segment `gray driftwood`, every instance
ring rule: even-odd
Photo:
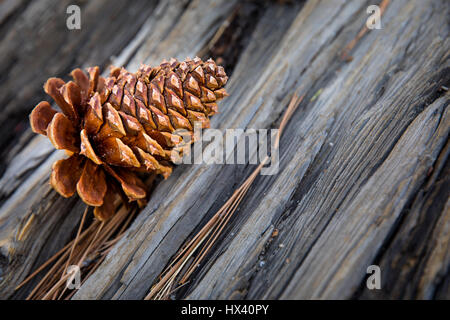
[[[135,70],[141,62],[157,64],[164,58],[213,54],[211,43],[215,33],[236,15],[256,5],[256,14],[246,13],[251,22],[244,30],[232,30],[243,37],[230,40],[238,52],[227,89],[231,95],[221,103],[221,113],[213,118],[211,126],[223,130],[229,128],[275,128],[293,93],[305,94],[305,98],[291,120],[281,140],[279,173],[273,176],[259,176],[245,198],[226,232],[189,284],[175,294],[177,298],[202,299],[213,298],[236,299],[361,298],[450,298],[450,223],[448,139],[450,129],[449,94],[441,88],[450,84],[449,54],[450,46],[448,18],[450,7],[444,0],[396,0],[391,2],[382,18],[382,30],[370,30],[350,53],[353,59],[341,60],[342,51],[364,25],[367,18],[366,9],[371,1],[309,1],[284,5],[273,3],[258,5],[225,0],[207,1],[194,0],[153,3],[132,2],[134,20],[120,14],[117,21],[109,22],[99,19],[89,31],[110,27],[120,34],[99,32],[100,43],[76,42],[72,48],[83,52],[83,45],[98,52],[88,59],[74,54],[69,62],[55,56],[52,75],[67,72],[73,65],[104,64],[114,55],[113,62]],[[184,165],[176,168],[172,176],[157,186],[149,203],[98,269],[75,294],[74,299],[141,299],[181,245],[218,209],[254,169],[253,165]],[[60,156],[46,140],[25,132],[4,162],[5,171],[0,181],[1,202],[0,215],[0,298],[23,298],[32,284],[15,293],[14,288],[26,275],[67,242],[77,225],[84,207],[78,199],[61,199],[47,184],[51,162]],[[40,88],[47,75],[33,79],[27,74],[19,81],[30,82],[26,97],[11,89],[21,83],[9,78],[6,87],[9,98],[19,94],[21,111],[14,105],[7,107],[25,119],[30,106],[40,100]],[[0,15],[1,33],[6,34],[18,28],[14,22],[27,12],[30,16],[45,1],[21,2],[14,6],[5,1],[9,13]],[[366,289],[367,267],[374,264],[381,267],[382,290]],[[100,2],[97,9],[121,11],[119,4],[109,5]],[[12,65],[2,61],[2,69]],[[110,45],[104,51],[101,43]]]

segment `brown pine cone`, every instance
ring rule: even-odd
[[[52,97],[61,109],[62,113],[54,110],[47,101],[40,102],[30,114],[30,122],[33,131],[47,136],[56,149],[65,149],[71,155],[67,159],[56,161],[53,165],[50,181],[54,189],[65,197],[70,197],[77,191],[84,202],[95,207],[94,214],[100,221],[112,216],[117,205],[123,200],[145,202],[147,194],[145,185],[141,179],[142,173],[157,173],[167,178],[172,172],[170,153],[182,140],[175,130],[182,129],[192,133],[196,121],[200,122],[203,128],[209,128],[209,117],[217,112],[217,101],[228,95],[224,87],[228,79],[222,67],[218,66],[210,59],[205,62],[197,57],[180,62],[173,58],[154,68],[143,64],[137,73],[130,73],[123,68],[111,68],[110,76],[106,78],[100,76],[98,67],[88,68],[89,78],[81,69],[74,69],[71,74],[74,80],[66,83],[58,78],[50,78],[44,86],[45,92]]]

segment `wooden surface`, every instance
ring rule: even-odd
[[[0,45],[2,78],[1,99],[5,108],[0,118],[3,174],[0,181],[0,298],[24,298],[37,280],[14,293],[15,286],[71,238],[85,208],[78,198],[63,199],[50,189],[48,178],[52,162],[61,157],[45,138],[34,136],[27,127],[27,112],[43,97],[42,84],[48,76],[63,76],[77,66],[118,64],[135,71],[141,62],[157,65],[163,58],[201,55],[221,59],[231,77],[227,86],[230,96],[220,104],[221,113],[212,119],[213,128],[275,128],[293,93],[305,94],[305,98],[291,120],[281,140],[279,173],[273,176],[259,176],[243,201],[225,233],[204,264],[197,270],[192,281],[174,294],[175,298],[202,299],[301,299],[450,298],[450,269],[449,134],[450,128],[449,93],[442,89],[450,84],[449,4],[444,0],[392,0],[382,18],[382,30],[369,30],[350,53],[352,59],[341,60],[342,50],[361,30],[367,18],[366,8],[373,1],[302,1],[286,4],[274,2],[204,1],[132,1],[125,8],[122,2],[99,1],[80,4],[83,14],[82,29],[76,32],[65,29],[65,9],[68,2],[59,2],[42,16],[45,0],[0,2]],[[195,233],[254,169],[254,165],[183,165],[177,167],[171,177],[157,185],[150,201],[98,269],[75,294],[74,299],[141,299],[181,245]],[[382,290],[369,290],[365,287],[367,266],[380,265]]]

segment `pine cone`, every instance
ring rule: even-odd
[[[110,76],[106,78],[100,76],[98,67],[88,68],[89,78],[81,69],[74,69],[71,74],[74,80],[66,83],[58,78],[50,78],[44,86],[45,92],[52,97],[60,108],[62,113],[56,111],[45,101],[40,102],[30,114],[30,122],[33,131],[47,136],[56,149],[65,149],[71,157],[57,161],[53,165],[50,181],[54,189],[65,197],[70,197],[77,191],[82,200],[87,204],[95,207],[94,214],[99,220],[104,220],[111,216],[120,202],[125,200],[143,203],[147,196],[146,187],[141,178],[142,173],[157,173],[167,178],[172,172],[170,153],[183,139],[174,131],[181,129],[192,134],[194,122],[199,121],[204,129],[209,127],[209,117],[217,112],[217,101],[227,96],[224,86],[228,79],[222,67],[218,66],[211,59],[205,62],[198,57],[180,62],[173,58],[154,68],[143,64],[136,73],[130,73],[123,68],[111,68]]]

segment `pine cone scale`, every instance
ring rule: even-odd
[[[62,195],[65,197],[69,197],[73,195],[76,191],[76,186],[81,176],[82,170],[82,166],[84,162],[84,157],[75,154],[66,159],[59,160],[54,163],[52,167],[52,174],[51,172],[50,182],[54,189],[58,191]]]
[[[79,152],[79,139],[76,134],[76,130],[72,123],[66,116],[61,113],[56,113],[51,121],[48,126],[46,132],[49,139],[52,143],[56,149],[67,150],[73,152]]]
[[[99,206],[103,205],[103,200],[107,190],[106,177],[104,172],[101,167],[96,165],[90,161],[86,161],[81,175],[76,187],[79,195],[84,202],[92,206]]]
[[[62,113],[56,111],[46,102],[39,103],[30,115],[30,121],[33,131],[47,136],[56,148],[68,150],[73,155],[67,159],[58,161],[54,164],[51,179],[52,186],[64,197],[68,197],[77,192],[85,203],[96,207],[94,212],[99,220],[106,219],[123,197],[141,203],[147,197],[146,188],[140,177],[141,173],[157,173],[166,178],[171,174],[171,151],[183,140],[179,128],[192,135],[195,122],[200,122],[203,128],[209,127],[209,117],[217,112],[217,101],[228,95],[223,87],[227,79],[222,67],[218,67],[211,59],[205,62],[197,58],[181,62],[171,59],[154,68],[144,65],[135,73],[130,73],[122,68],[112,68],[108,78],[101,77],[99,67],[88,68],[88,76],[80,69],[76,69],[71,72],[73,80],[66,83],[59,78],[50,78],[43,88],[55,101],[61,109]]]
[[[34,132],[44,135],[47,135],[46,131],[47,131],[48,126],[52,120],[57,111],[52,108],[48,102],[42,101],[35,107],[30,115],[30,124],[33,131]]]

